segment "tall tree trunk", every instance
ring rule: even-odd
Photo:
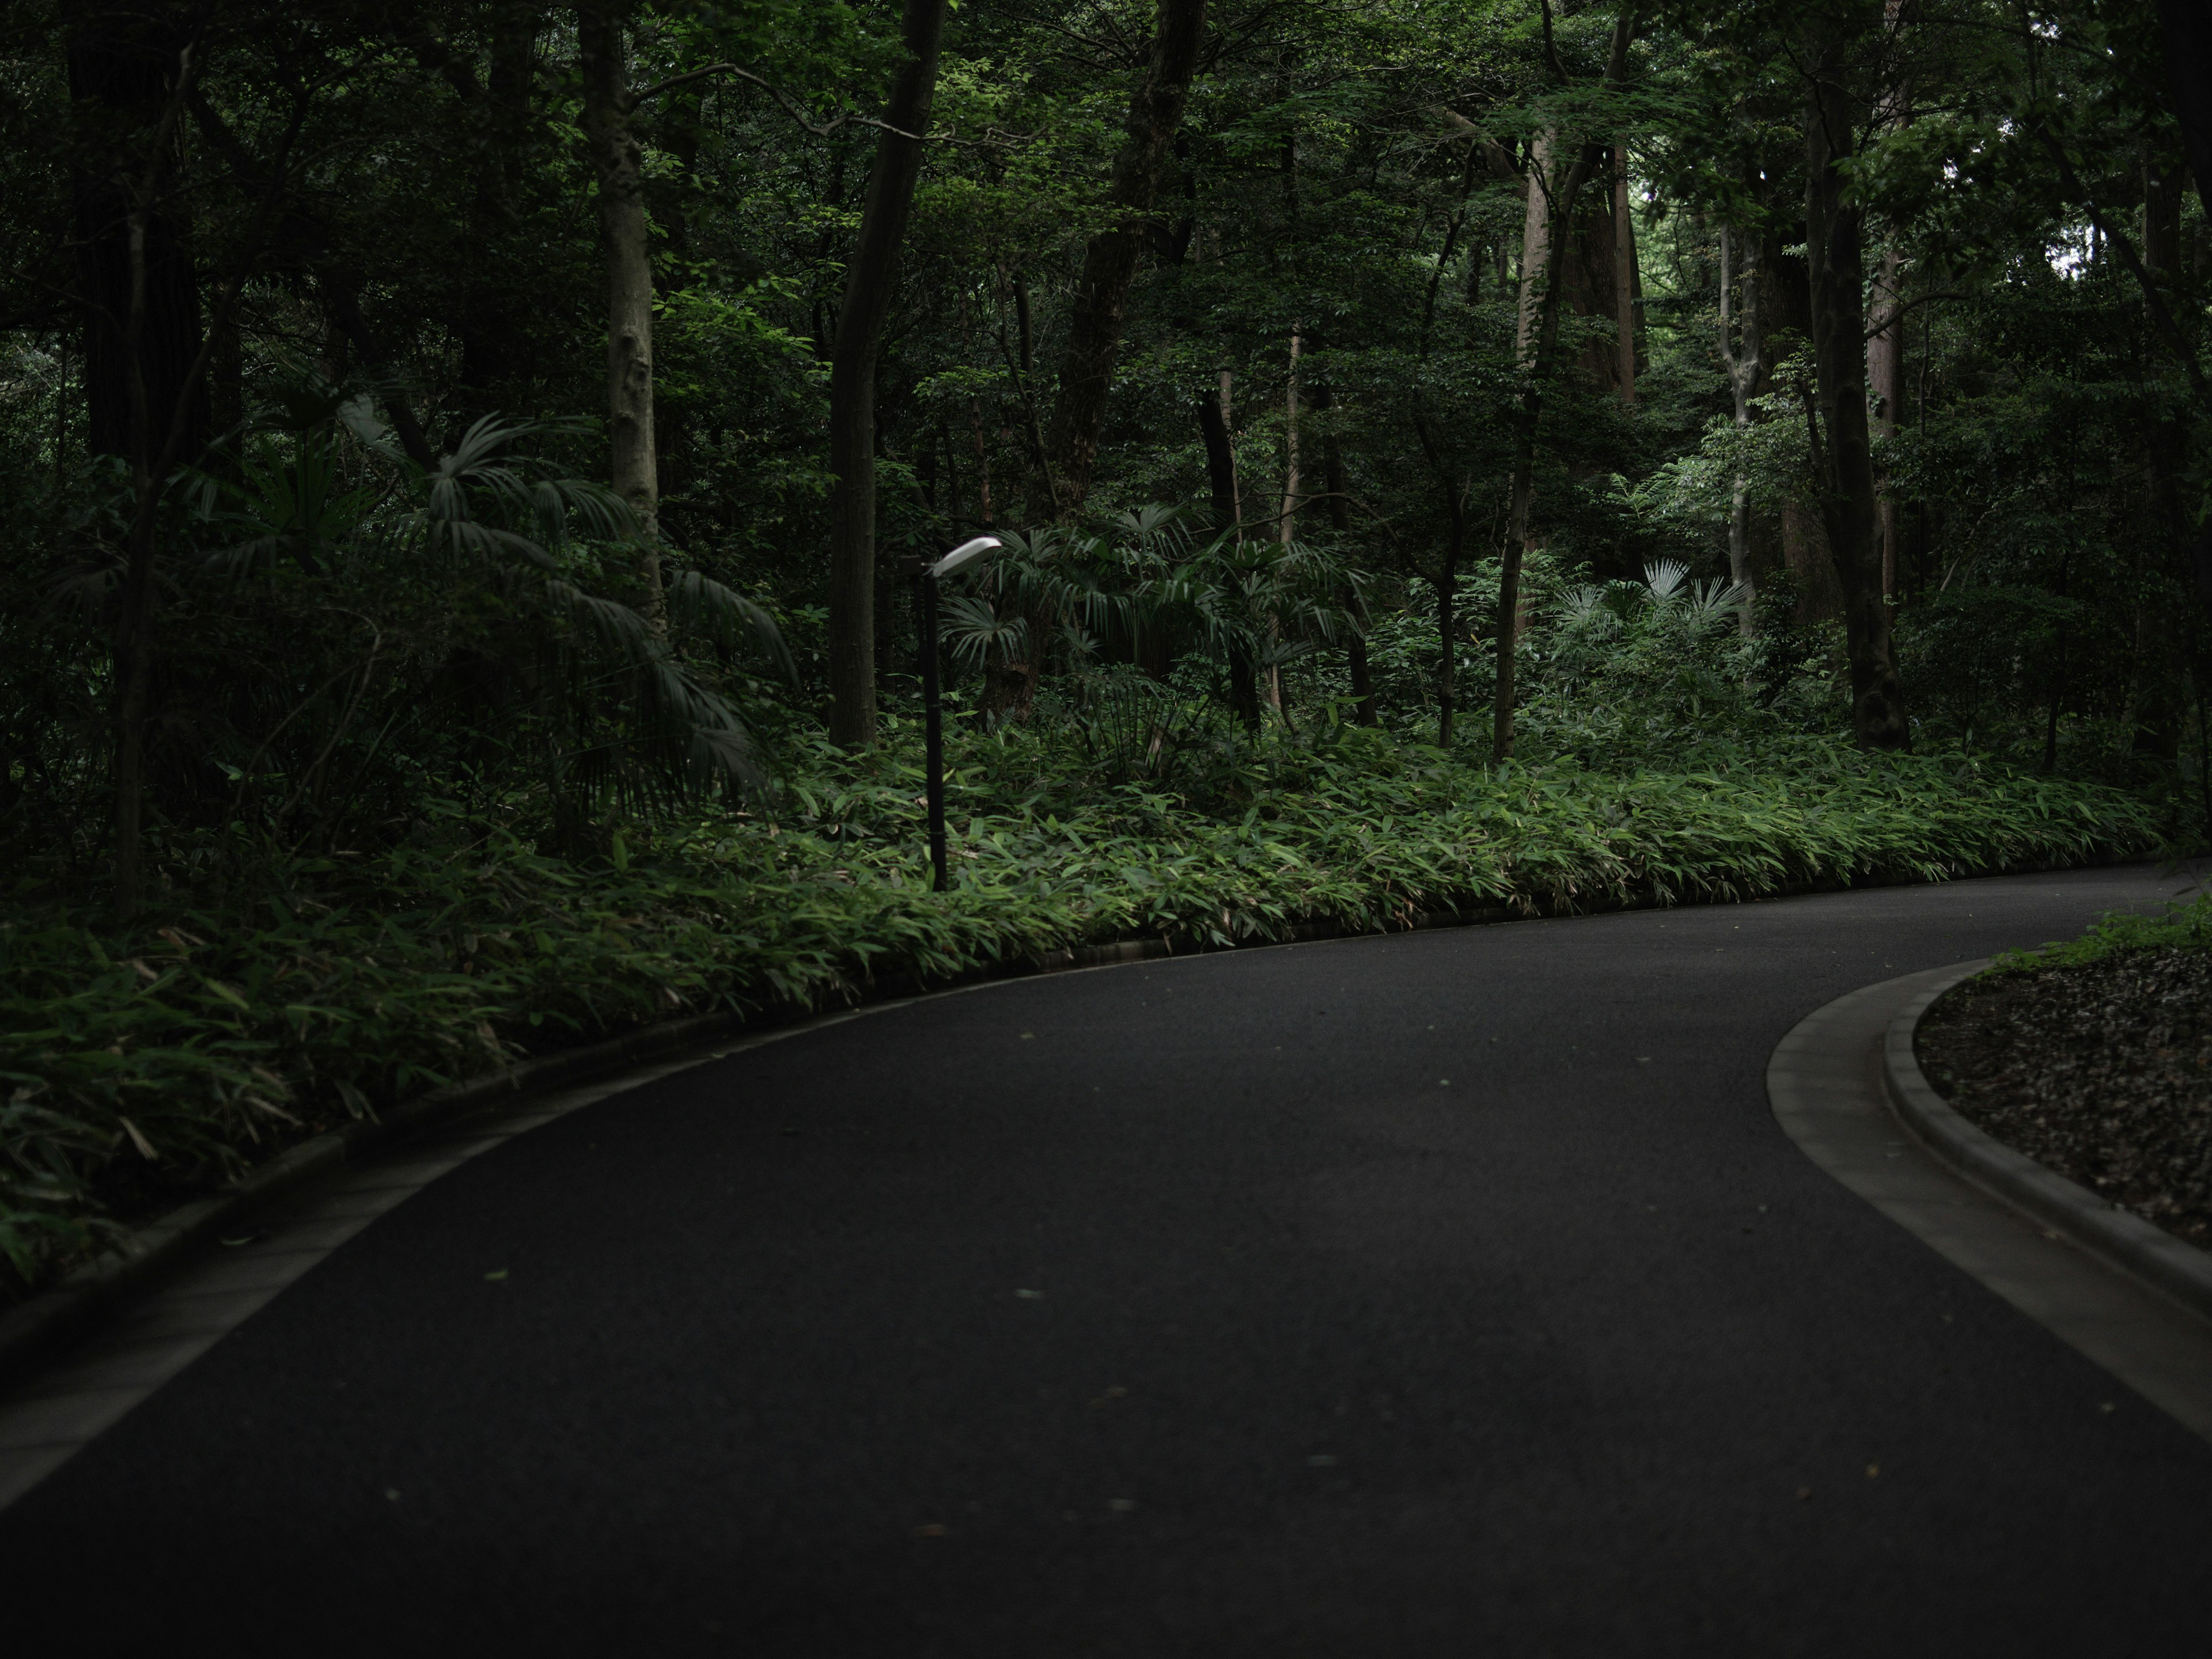
[[[116,187],[115,200],[121,208],[124,290],[110,347],[125,399],[125,451],[131,468],[134,502],[118,612],[113,660],[118,690],[113,770],[114,908],[118,919],[130,919],[143,899],[145,730],[151,713],[156,509],[162,483],[204,406],[203,343],[193,337],[181,372],[173,373],[173,352],[155,349],[176,316],[156,319],[158,227],[164,198],[177,160],[177,128],[198,70],[190,44],[166,61],[152,58],[153,106],[146,106],[143,85],[128,81],[133,96],[126,106],[149,118],[145,164],[140,178]],[[103,44],[130,74],[145,75],[149,67],[130,44],[118,52],[113,38]],[[197,293],[191,307],[193,334],[198,337]]]
[[[1733,269],[1735,237],[1731,228],[1724,224],[1720,228],[1719,318],[1720,353],[1731,390],[1735,425],[1740,434],[1751,425],[1751,404],[1761,371],[1763,346],[1756,241],[1747,245],[1746,259],[1740,274]],[[1739,470],[1733,477],[1729,539],[1730,580],[1745,590],[1739,625],[1747,636],[1755,629],[1756,581],[1751,562],[1748,476]],[[1738,274],[1742,286],[1740,309],[1733,294]]]
[[[2212,13],[2197,0],[2158,0],[2163,60],[2194,181],[2208,218],[2212,218]]]
[[[489,8],[489,42],[481,93],[462,94],[478,118],[474,187],[468,211],[468,232],[481,254],[472,265],[456,319],[460,343],[460,395],[465,419],[496,411],[504,398],[512,410],[528,373],[531,287],[525,273],[527,249],[518,235],[524,218],[518,199],[532,160],[532,95],[535,77],[537,39],[545,22],[544,9],[526,0],[497,0]],[[588,16],[580,12],[580,37],[589,28]],[[456,89],[476,82],[455,76]]]
[[[1299,402],[1298,365],[1303,341],[1298,325],[1294,323],[1289,341],[1285,402],[1285,465],[1279,529],[1279,544],[1287,550],[1296,539],[1296,520],[1299,500]],[[1280,712],[1284,705],[1284,688],[1280,665],[1270,666],[1267,678],[1267,696],[1270,705]],[[1280,640],[1279,618],[1271,617],[1269,627],[1270,641]]]
[[[2172,284],[2181,276],[2181,207],[2184,195],[2179,179],[2153,159],[2147,159],[2143,166],[2144,198],[2142,234],[2144,265],[2152,274]]]
[[[1632,216],[1627,148],[1618,144],[1613,149],[1613,228],[1615,240],[1614,294],[1617,322],[1618,387],[1624,403],[1635,403],[1635,306],[1636,247]]]
[[[1346,643],[1347,673],[1353,698],[1355,723],[1371,727],[1380,723],[1365,635],[1365,620],[1356,588],[1346,588],[1344,597],[1346,608],[1352,619],[1352,630]],[[1349,538],[1351,528],[1346,475],[1340,441],[1334,429],[1325,426],[1322,434],[1322,456],[1331,526],[1340,539]],[[1318,414],[1331,407],[1332,392],[1326,380],[1316,383],[1313,406]]]
[[[1100,433],[1118,352],[1123,312],[1151,210],[1172,151],[1201,42],[1206,0],[1158,0],[1155,37],[1147,71],[1132,99],[1123,143],[1108,195],[1119,222],[1091,239],[1076,289],[1050,430],[1050,491],[1032,511],[1042,520],[1073,513],[1086,496],[1095,470]]]
[[[1547,191],[1542,187],[1547,177],[1532,163],[1528,224],[1536,223],[1539,199],[1544,200],[1545,227],[1534,262],[1524,256],[1518,359],[1523,383],[1514,428],[1514,452],[1505,545],[1502,550],[1497,635],[1497,675],[1492,738],[1492,761],[1501,762],[1512,756],[1516,684],[1516,654],[1520,622],[1520,584],[1533,501],[1534,444],[1542,410],[1543,389],[1551,376],[1556,355],[1561,296],[1560,256],[1579,191],[1607,154],[1604,144],[1584,143],[1563,179]],[[1625,81],[1635,20],[1635,7],[1624,4],[1613,27],[1605,82],[1616,88]]]
[[[1901,261],[1894,246],[1885,251],[1873,288],[1873,302],[1867,346],[1869,388],[1875,404],[1875,436],[1886,440],[1895,436],[1905,392],[1905,351],[1902,299],[1899,290]],[[1878,479],[1877,532],[1880,545],[1881,588],[1885,601],[1893,602],[1897,590],[1899,535],[1899,510],[1886,476]]]
[[[1453,737],[1455,714],[1455,675],[1458,624],[1456,614],[1456,580],[1464,552],[1467,512],[1467,489],[1463,482],[1447,494],[1447,538],[1437,586],[1439,639],[1442,646],[1438,680],[1438,748],[1449,750]]]
[[[1871,316],[1866,343],[1869,388],[1875,404],[1875,436],[1886,441],[1895,436],[1905,396],[1905,356],[1904,304],[1901,293],[1902,260],[1897,242],[1900,227],[1893,224],[1873,287]],[[1898,586],[1901,532],[1898,506],[1886,475],[1877,478],[1877,532],[1880,545],[1881,594],[1893,614]],[[1886,91],[1884,100],[1893,124],[1900,127],[1911,122],[1910,76],[1899,73]],[[1906,0],[1884,0],[1884,27],[1893,46],[1905,21]]]
[[[1540,324],[1541,305],[1547,284],[1554,288],[1553,248],[1553,198],[1558,185],[1551,162],[1555,135],[1547,131],[1538,133],[1531,142],[1528,166],[1516,341],[1516,364],[1525,370],[1530,361],[1530,347]],[[1562,232],[1567,222],[1560,217]]]
[[[946,0],[904,0],[901,36],[908,57],[895,80],[883,119],[891,131],[881,131],[836,327],[830,385],[830,465],[833,475],[829,642],[832,741],[848,749],[868,746],[877,735],[874,665],[875,466],[874,382],[883,329],[890,309],[933,96]]]
[[[1894,660],[1888,606],[1883,597],[1875,483],[1867,413],[1863,209],[1846,195],[1846,170],[1855,150],[1855,100],[1843,82],[1856,40],[1838,26],[1815,25],[1808,29],[1809,84],[1804,113],[1808,167],[1806,244],[1809,267],[1816,391],[1811,423],[1816,486],[1831,555],[1843,592],[1855,735],[1862,748],[1903,749],[1910,743],[1904,690]]]
[[[1012,273],[1012,283],[1016,309],[1018,369],[1025,385],[1034,374],[1034,334],[1030,291],[1025,273],[1018,269]]]
[[[1218,529],[1242,542],[1241,508],[1232,440],[1232,374],[1225,368],[1220,371],[1218,394],[1202,394],[1196,404],[1207,462],[1211,496]]]
[[[653,427],[653,288],[648,224],[641,194],[642,154],[633,125],[635,96],[628,78],[623,23],[611,9],[583,6],[578,12],[583,94],[583,125],[595,173],[599,215],[606,250],[608,309],[607,363],[611,442],[611,483],[636,520],[640,553],[637,570],[644,597],[641,610],[656,635],[665,628],[658,536],[658,479]]]
[[[1285,406],[1285,466],[1279,526],[1279,543],[1287,548],[1296,539],[1296,518],[1299,500],[1299,389],[1297,374],[1303,341],[1298,326],[1294,323],[1289,341]]]
[[[1220,532],[1242,544],[1241,505],[1232,440],[1232,374],[1225,368],[1220,372],[1218,394],[1200,396],[1197,411],[1207,459],[1210,491],[1215,519]],[[1248,730],[1257,731],[1261,720],[1256,670],[1250,653],[1243,645],[1232,643],[1229,652],[1228,672],[1230,702],[1234,714]]]
[[[182,195],[167,194],[158,202],[134,204],[129,187],[112,173],[80,166],[73,178],[76,278],[82,319],[82,377],[86,398],[88,455],[131,456],[132,373],[143,375],[149,406],[166,422],[202,342],[199,287]],[[67,40],[66,61],[71,100],[97,106],[112,120],[154,130],[169,98],[183,44],[134,8],[103,3],[86,13]],[[207,437],[204,391],[187,401],[186,456],[197,455]],[[143,284],[136,357],[125,341],[136,283]],[[163,143],[178,142],[173,121]],[[132,240],[134,211],[138,227],[136,254]]]

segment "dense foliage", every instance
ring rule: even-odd
[[[21,1288],[96,1243],[101,1227],[229,1172],[260,1149],[517,1052],[671,1014],[844,995],[885,961],[927,976],[1128,933],[1202,944],[1276,936],[1301,919],[1382,927],[1424,908],[1750,898],[1793,886],[2138,855],[2200,839],[2212,816],[2207,717],[2204,325],[2212,238],[2185,157],[2192,122],[2150,0],[2019,9],[1978,0],[1675,0],[1640,9],[1536,0],[608,0],[597,3],[3,0],[0,385],[0,1237]],[[939,897],[919,863],[916,611],[905,560],[988,531],[1006,545],[943,592],[957,882]]]
[[[2094,785],[1990,772],[1963,757],[1869,760],[1817,738],[1773,742],[1751,765],[1704,773],[1585,772],[1567,760],[1495,775],[1349,726],[1248,748],[1225,732],[1173,787],[1109,781],[1111,717],[1088,735],[1045,738],[1011,728],[959,745],[951,799],[958,886],[933,895],[921,838],[918,757],[904,738],[858,761],[825,753],[775,816],[664,821],[589,869],[535,853],[505,832],[348,859],[297,857],[271,866],[260,887],[149,915],[128,932],[94,931],[58,913],[0,923],[0,1079],[12,1166],[0,1172],[0,1246],[25,1278],[96,1237],[94,1196],[130,1211],[216,1178],[262,1149],[538,1047],[683,1013],[811,1006],[854,993],[886,969],[930,980],[1093,940],[1151,936],[1189,949],[1279,939],[1304,920],[1368,931],[1407,925],[1425,912],[1492,907],[1559,910],[1772,896],[1807,884],[1913,879],[2147,854],[2160,841],[2154,814],[2128,796]]]

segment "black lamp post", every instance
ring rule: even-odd
[[[925,705],[927,797],[934,890],[944,891],[948,887],[939,659],[938,589],[940,578],[991,553],[1003,544],[998,538],[985,535],[968,541],[932,564],[915,559],[910,567],[919,590],[920,631],[919,653]]]

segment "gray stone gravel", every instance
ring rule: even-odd
[[[2212,1246],[2212,951],[2174,948],[2126,951],[2088,963],[2045,968],[1968,981],[1938,1001],[1920,1026],[1917,1048],[1923,1071],[1955,1109],[2001,1142],[2195,1244]]]

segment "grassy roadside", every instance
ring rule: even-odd
[[[204,1190],[281,1146],[412,1094],[540,1050],[678,1014],[836,1000],[887,970],[931,977],[1069,945],[1143,934],[1206,945],[1273,938],[1307,919],[1378,930],[1422,909],[1472,902],[1574,907],[1758,898],[1803,883],[1923,878],[2153,854],[2163,839],[2154,809],[2118,790],[1933,758],[1874,757],[1808,739],[1724,772],[1596,774],[1559,766],[1487,771],[1353,731],[1322,744],[1256,752],[1200,789],[1097,782],[1011,750],[969,745],[951,794],[957,890],[928,892],[915,757],[897,745],[860,760],[820,758],[785,786],[772,814],[723,816],[613,838],[606,859],[582,865],[537,853],[495,823],[455,817],[415,846],[279,862],[256,888],[196,902],[179,896],[122,933],[20,903],[0,918],[0,1279],[18,1297],[83,1259],[123,1224]]]
[[[2113,912],[2076,939],[2052,942],[2032,951],[2004,953],[1978,978],[1989,979],[2049,969],[2087,966],[2126,952],[2160,950],[2212,950],[2212,893],[2205,893],[2188,903],[2174,902],[2155,916],[2130,912]]]

